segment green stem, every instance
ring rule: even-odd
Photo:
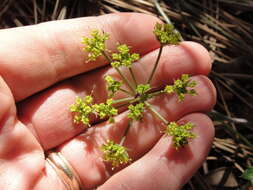
[[[140,96],[136,97],[129,97],[116,100],[113,100],[113,104],[123,103],[124,102],[125,104],[120,105],[115,108],[118,108],[123,107],[129,105],[129,104],[133,104],[140,101],[140,99],[141,101]],[[161,94],[165,93],[167,93],[162,90],[157,90],[159,91],[154,91],[149,93],[150,97],[147,99],[150,99]],[[126,91],[125,93],[129,93],[128,94],[131,92]],[[125,91],[124,89],[120,89],[120,90]],[[149,102],[148,104],[150,105]]]
[[[158,91],[154,92],[148,94],[152,97],[162,94],[166,93],[162,90]]]
[[[132,92],[130,92],[124,89],[120,88],[119,90],[129,95],[133,95]]]
[[[123,146],[124,143],[126,139],[126,137],[128,133],[132,123],[130,120],[128,123],[128,125],[125,131],[123,136],[122,137],[119,145]]]
[[[147,102],[145,102],[145,104],[150,111],[155,115],[166,125],[170,124],[169,123],[165,118],[152,107],[152,105]]]
[[[134,97],[126,97],[128,98],[116,99],[118,100],[113,100],[113,104],[116,104],[124,102],[129,102],[135,99]]]
[[[129,68],[130,73],[134,82],[135,88],[137,87],[137,82],[134,74],[132,68]]]
[[[119,69],[120,68],[117,68],[115,67],[116,70],[119,74],[124,82],[125,83],[127,84],[133,93],[131,94],[134,95],[135,94],[135,90],[132,86],[130,82]],[[102,53],[109,63],[112,63],[113,61],[111,58],[111,56],[110,58],[104,50]]]
[[[132,95],[136,94],[135,93],[135,91],[134,87],[132,87],[131,83],[129,81],[120,70],[119,68],[115,68],[116,70],[119,74],[124,82],[126,83],[133,93]]]
[[[128,102],[123,104],[122,104],[115,107],[116,109],[120,109],[120,108],[128,106],[130,103]]]
[[[103,55],[110,64],[113,60],[109,57],[105,51],[102,52]]]
[[[130,97],[129,96],[129,100],[121,101],[123,102],[127,102],[125,103],[117,106],[114,108],[120,109],[118,108],[124,107],[130,104],[133,104],[141,100],[140,99],[139,97],[136,98],[132,97]],[[133,99],[130,100],[130,98],[131,98]]]
[[[125,102],[127,103],[117,106],[117,108],[119,108],[125,106],[129,104],[133,104],[139,101],[140,101],[140,97],[135,97],[137,98],[131,97],[126,97],[128,98],[123,98],[118,100],[114,100],[113,103],[113,104]],[[151,98],[158,95],[165,93],[163,90],[158,90],[160,91],[153,92],[148,94],[152,96],[149,97]]]
[[[153,68],[150,76],[147,82],[149,84],[150,84],[154,74],[156,70],[161,56],[162,52],[164,46],[161,44],[157,58],[155,64]]]

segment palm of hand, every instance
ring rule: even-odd
[[[198,83],[196,90],[199,95],[195,97],[189,97],[182,103],[178,103],[175,96],[164,96],[154,99],[153,103],[162,114],[170,120],[186,120],[196,124],[195,132],[199,137],[182,150],[174,151],[170,147],[171,139],[167,137],[160,138],[161,134],[158,121],[150,113],[146,113],[142,122],[135,123],[128,134],[126,142],[130,155],[136,162],[109,178],[115,171],[111,171],[102,160],[99,147],[107,138],[119,140],[128,124],[125,112],[116,117],[116,121],[113,126],[104,122],[97,125],[95,119],[93,123],[98,127],[92,127],[83,133],[83,127],[74,125],[69,108],[77,95],[88,95],[93,89],[96,102],[100,102],[107,98],[103,78],[106,73],[117,76],[110,68],[104,68],[89,72],[100,65],[104,65],[103,60],[85,64],[79,38],[84,35],[83,32],[89,32],[91,23],[113,34],[109,46],[113,49],[116,40],[130,45],[144,56],[134,70],[138,75],[138,82],[146,80],[147,73],[149,73],[157,53],[156,49],[158,45],[152,35],[152,29],[156,19],[149,16],[132,14],[122,14],[120,15],[109,15],[96,18],[87,18],[29,27],[25,29],[14,29],[1,31],[2,44],[6,44],[6,47],[0,47],[2,60],[0,64],[1,79],[0,98],[1,102],[0,115],[1,122],[0,129],[0,187],[7,190],[16,189],[66,189],[59,178],[45,160],[44,153],[53,148],[61,152],[77,172],[85,188],[89,189],[106,182],[99,188],[104,189],[168,189],[179,189],[200,165],[208,152],[213,135],[212,123],[202,112],[209,110],[215,102],[215,91],[211,83],[205,76],[210,70],[210,59],[205,49],[199,45],[191,42],[185,42],[177,47],[169,47],[165,50],[153,84],[157,85],[167,83],[178,77],[183,73],[190,73]],[[13,49],[20,49],[20,54],[13,55]],[[53,84],[70,77],[74,77],[61,82],[55,85]],[[42,31],[43,36],[35,31]],[[75,76],[85,71],[83,75]]]

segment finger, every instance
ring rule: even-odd
[[[122,13],[120,14],[110,14],[102,16],[82,18],[60,21],[55,21],[37,25],[3,30],[0,31],[0,55],[1,59],[0,66],[0,73],[3,77],[13,93],[14,96],[17,101],[21,100],[61,80],[93,69],[105,65],[105,61],[101,59],[96,62],[86,63],[87,55],[82,50],[81,37],[89,35],[90,30],[95,29],[102,30],[110,34],[110,39],[107,44],[108,49],[114,50],[116,42],[126,43],[133,47],[134,51],[144,54],[152,50],[159,45],[153,36],[152,32],[154,24],[159,20],[154,17],[148,15],[133,13]]]
[[[59,176],[63,177],[61,175],[57,174],[55,168],[53,168],[46,160],[43,170],[39,171],[40,175],[40,178],[37,179],[36,183],[34,183],[32,188],[26,189],[29,190],[31,189],[36,190],[54,189],[61,190],[66,190],[66,185],[65,185],[62,180],[65,178],[60,178]]]
[[[0,98],[1,102],[0,111],[0,133],[4,133],[6,131],[10,130],[14,124],[14,123],[16,116],[16,109],[14,100],[10,90],[3,78],[0,75]]]
[[[16,112],[15,103],[12,95],[10,90],[6,84],[2,77],[0,77],[0,100],[1,104],[0,109],[0,185],[1,189],[23,189],[25,190],[30,189],[35,180],[40,176],[39,171],[43,169],[43,155],[41,147],[37,141],[28,129],[24,125],[17,121],[16,116]]]
[[[123,190],[127,189],[136,190],[142,189],[157,190],[155,189],[164,190],[179,190],[190,178],[201,165],[205,159],[211,146],[214,135],[214,130],[212,122],[207,116],[199,113],[193,113],[182,118],[183,121],[189,121],[195,124],[194,132],[198,136],[184,148],[177,150],[174,149],[172,145],[172,141],[171,137],[162,137],[152,150],[142,158],[120,172],[116,174],[100,187],[97,189],[101,190],[112,189]]]
[[[116,77],[115,69],[107,68],[76,77],[71,80],[62,83],[49,90],[34,97],[28,101],[23,102],[19,107],[19,117],[33,132],[37,137],[45,149],[48,149],[56,146],[75,136],[83,130],[83,127],[73,124],[73,116],[69,110],[69,106],[74,102],[77,95],[81,96],[90,95],[91,91],[93,91],[93,95],[96,102],[103,102],[107,98],[107,94],[104,79],[104,77],[107,73]],[[192,42],[185,42],[178,46],[173,46],[164,48],[164,52],[162,56],[161,61],[153,81],[153,85],[158,85],[169,83],[180,76],[181,74],[186,73],[193,75],[200,74],[206,75],[210,70],[211,67],[209,53],[201,46]],[[139,63],[135,65],[133,69],[136,74],[139,82],[146,82],[148,75],[147,73],[150,73],[158,51],[158,50],[151,52],[142,58]],[[123,93],[119,93],[116,98],[123,97]],[[94,120],[91,122],[98,122]]]
[[[115,170],[112,171],[110,166],[103,162],[100,147],[109,139],[117,143],[119,143],[129,123],[126,111],[117,117],[115,123],[111,124],[104,122],[90,128],[84,134],[77,137],[61,147],[60,151],[78,172],[82,181],[87,189],[100,184],[108,178]],[[215,99],[215,93],[211,83],[205,76],[196,76],[192,78],[198,82],[196,89],[199,95],[195,97],[187,97],[184,102],[178,103],[176,96],[167,96],[169,95],[154,98],[152,104],[157,110],[161,114],[169,121],[175,121],[184,115],[194,112],[205,111],[209,110],[214,105]],[[134,160],[139,158],[152,148],[161,136],[165,126],[155,117],[148,111],[144,113],[143,121],[133,122],[128,132],[124,145],[128,150],[130,157]]]

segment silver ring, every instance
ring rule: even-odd
[[[60,152],[53,152],[49,153],[47,158],[46,160],[55,171],[65,186],[66,186],[67,190],[83,190],[82,185],[80,179],[77,174],[73,168],[69,163],[63,156]]]

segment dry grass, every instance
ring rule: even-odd
[[[213,59],[213,70],[210,76],[216,86],[218,93],[218,101],[216,106],[210,114],[214,121],[216,128],[216,135],[211,152],[206,161],[189,183],[183,189],[247,189],[248,185],[246,181],[240,178],[240,176],[247,166],[252,165],[253,151],[253,130],[252,126],[253,122],[253,62],[253,15],[252,11],[253,7],[253,0],[247,0],[170,0],[159,2],[159,6],[165,14],[174,23],[176,27],[182,34],[184,39],[196,41],[204,45],[209,51]],[[32,24],[50,20],[62,19],[76,17],[91,15],[96,15],[114,12],[127,11],[140,12],[155,15],[166,21],[166,17],[161,14],[157,9],[153,0],[102,0],[98,1],[66,0],[57,0],[53,1],[47,0],[25,0],[21,1],[9,0],[4,0],[0,7],[1,28],[5,28]]]

